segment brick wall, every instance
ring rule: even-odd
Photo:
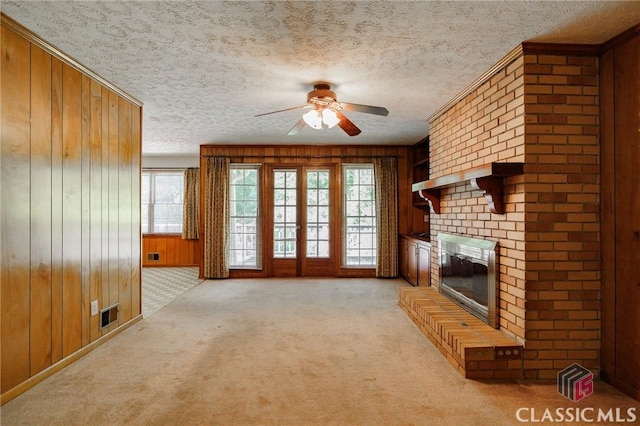
[[[598,70],[597,56],[575,56],[564,54],[539,54],[539,47],[535,53],[522,52],[448,110],[430,122],[430,141],[431,179],[492,162],[525,162],[525,174],[505,179],[505,215],[491,214],[482,194],[464,183],[441,190],[441,215],[431,214],[431,237],[434,242],[440,232],[490,239],[499,242],[500,329],[525,344],[525,377],[540,379],[554,378],[559,370],[576,361],[596,373],[599,369],[600,328],[599,213]],[[438,284],[437,250],[434,250],[432,283]]]
[[[525,158],[524,62],[521,54],[446,112],[430,123],[430,177],[435,178],[492,162],[522,162]],[[431,239],[436,242],[438,233],[458,234],[488,239],[499,242],[499,272],[500,328],[521,342],[525,340],[525,265],[524,261],[525,225],[525,200],[523,175],[507,178],[505,189],[505,215],[490,214],[486,201],[480,192],[463,183],[441,191],[441,215],[431,215],[430,222]],[[438,286],[438,275],[437,250],[433,250],[432,282]]]
[[[524,59],[525,83],[524,91],[525,113],[525,154],[526,172],[525,179],[526,303],[526,337],[525,367],[527,376],[533,378],[554,378],[558,370],[575,361],[594,372],[600,369],[600,331],[599,176],[599,127],[598,58],[591,56],[525,54]]]

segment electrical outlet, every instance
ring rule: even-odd
[[[428,221],[429,223],[429,216],[428,214],[424,214],[423,218],[423,222],[427,223]]]
[[[98,301],[96,300],[91,302],[91,316],[97,315],[99,311]]]

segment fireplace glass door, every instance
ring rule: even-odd
[[[441,293],[455,302],[474,315],[493,326],[497,327],[495,260],[496,243],[492,241],[444,234],[438,235],[439,245],[440,289]]]

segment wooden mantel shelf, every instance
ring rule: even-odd
[[[470,182],[473,188],[483,191],[491,212],[498,214],[504,214],[503,193],[503,178],[516,175],[522,174],[524,168],[523,163],[498,163],[494,162],[455,173],[437,178],[414,183],[411,190],[418,193],[420,197],[430,202],[434,212],[440,215],[440,189],[463,182]]]

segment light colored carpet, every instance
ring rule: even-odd
[[[160,311],[138,323],[99,348],[2,407],[2,425],[412,425],[517,425],[515,414],[519,407],[534,407],[540,417],[545,408],[572,407],[637,407],[638,403],[599,381],[595,393],[576,404],[556,392],[555,384],[483,383],[463,379],[397,306],[398,287],[407,284],[400,280],[354,279],[284,279],[203,281]]]

